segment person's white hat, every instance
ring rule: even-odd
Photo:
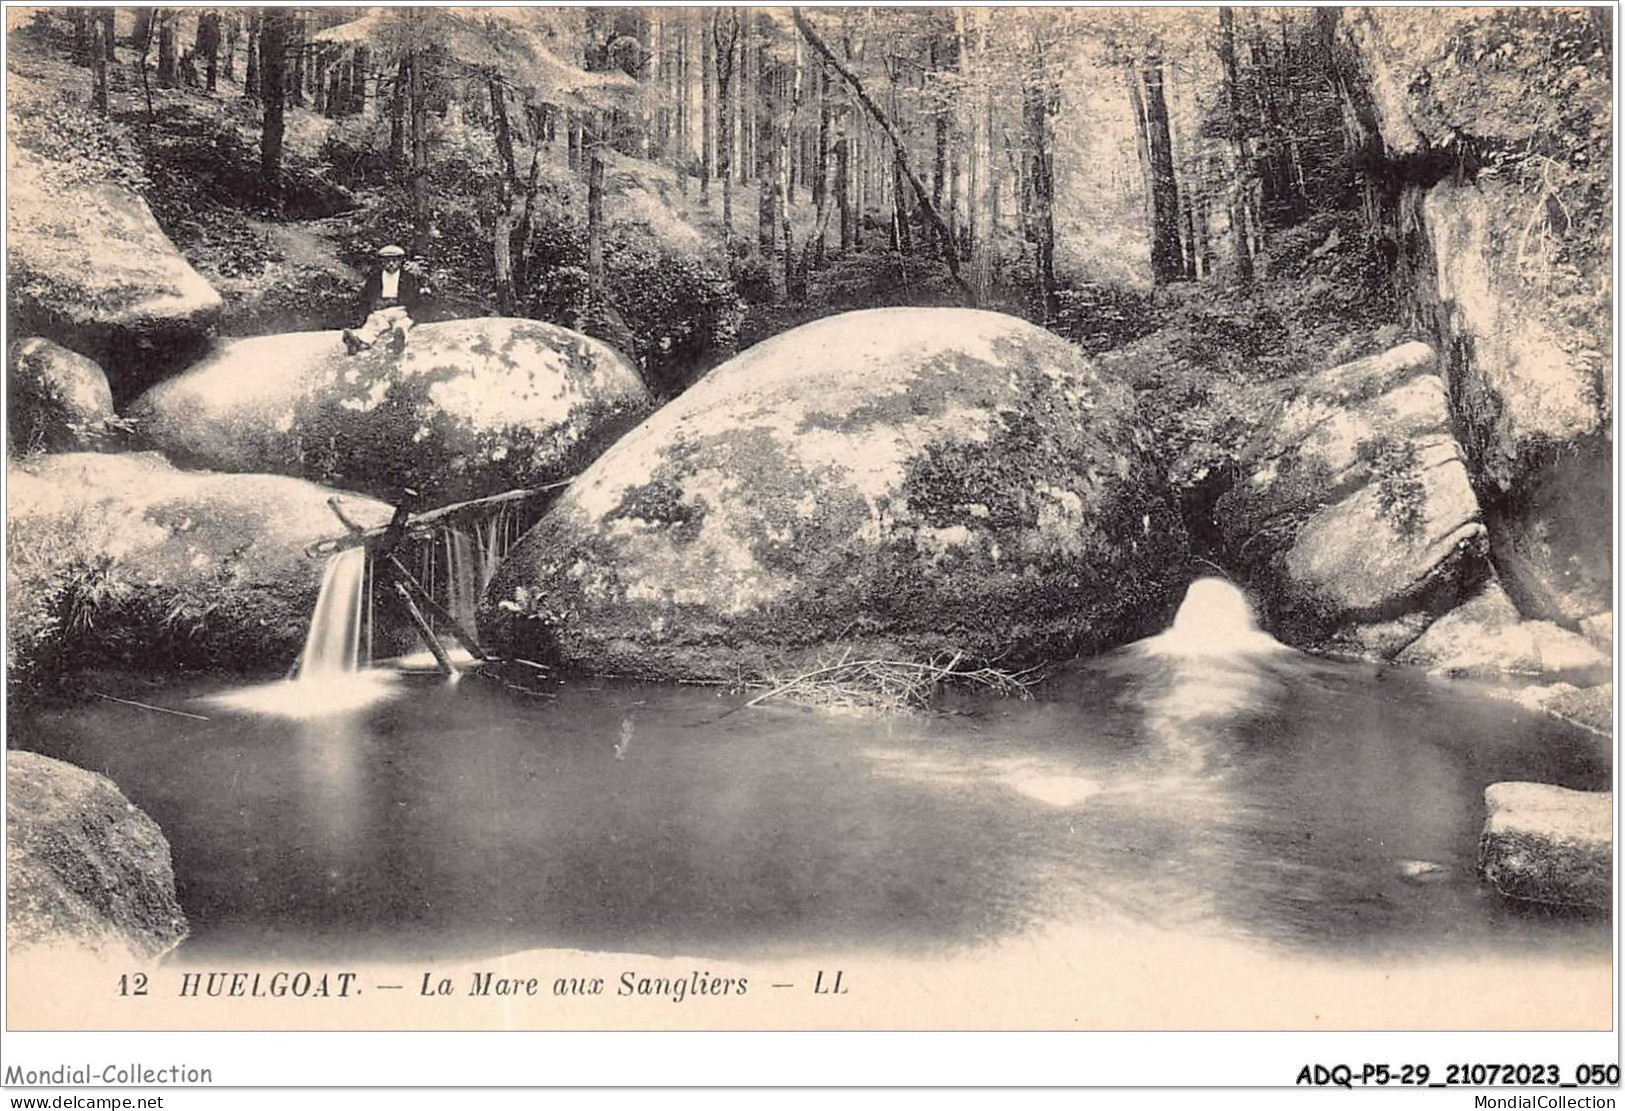
[[[405,250],[400,246],[391,244],[380,248],[378,252],[379,257],[388,258],[401,257],[406,254]]]

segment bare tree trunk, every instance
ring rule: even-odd
[[[904,186],[904,176],[900,159],[894,159],[892,168],[891,193],[893,224],[893,247],[901,253],[911,253],[913,249],[909,210],[907,204],[907,191]]]
[[[152,17],[157,26],[159,43],[157,76],[160,87],[173,88],[177,82],[177,68],[175,22],[178,13],[171,9],[161,9]]]
[[[861,250],[865,237],[864,221],[871,194],[871,176],[872,144],[870,140],[867,121],[858,121],[853,131],[853,177],[852,182],[853,204],[853,245]]]
[[[368,70],[370,62],[370,50],[364,46],[356,46],[346,70],[347,78],[347,88],[344,100],[344,115],[360,115],[365,113],[367,95],[366,91]]]
[[[102,26],[104,54],[104,61],[116,61],[116,27],[115,23],[116,9],[109,7],[95,9],[97,17]]]
[[[260,73],[260,42],[263,17],[257,14],[249,15],[247,38],[247,52],[246,73],[243,89],[243,96],[257,99],[260,95],[262,81]]]
[[[728,14],[728,33],[725,38],[722,33],[723,15],[718,11],[716,26],[716,44],[717,92],[720,107],[719,122],[717,174],[722,187],[724,234],[730,247],[729,264],[732,270],[731,246],[733,230],[733,175],[734,132],[736,107],[733,94],[735,56],[739,34],[738,15],[731,10]]]
[[[1153,194],[1154,173],[1149,142],[1149,125],[1139,70],[1132,65],[1122,70],[1135,119],[1135,130],[1136,146],[1141,173],[1143,209],[1146,229],[1150,231],[1155,224]]]
[[[235,56],[241,32],[241,13],[231,10],[224,17],[224,59],[222,71],[227,80],[235,80]]]
[[[1034,74],[1023,89],[1023,110],[1028,160],[1025,166],[1025,205],[1024,223],[1035,253],[1035,274],[1045,319],[1050,319],[1055,311],[1054,228],[1054,179],[1052,146],[1050,133],[1051,97],[1048,75],[1043,72],[1043,59],[1039,54]]]
[[[790,112],[779,133],[778,173],[779,177],[777,195],[780,236],[783,247],[783,270],[787,300],[799,300],[805,297],[797,295],[797,266],[789,206],[792,175],[790,143],[795,121],[799,113],[802,101],[803,64],[799,40],[794,47]]]
[[[699,11],[701,48],[701,86],[702,108],[701,133],[701,195],[704,202],[709,205],[711,183],[713,172],[715,143],[716,103],[714,84],[716,65],[714,55],[715,24],[718,17],[714,10],[708,14],[704,9]]]
[[[291,23],[290,48],[292,55],[292,64],[289,75],[289,102],[296,107],[303,107],[305,102],[306,52],[306,18],[303,12],[295,8]]]
[[[837,169],[836,180],[836,198],[840,216],[840,249],[844,254],[853,248],[856,222],[851,198],[853,169],[851,156],[852,144],[850,136],[844,134],[836,141],[835,148]]]
[[[814,225],[807,238],[800,255],[799,269],[794,289],[790,293],[791,300],[806,301],[809,289],[809,275],[811,267],[815,261],[822,266],[828,226],[834,207],[826,201],[818,210]],[[831,189],[831,184],[827,179],[836,164],[831,161],[825,163],[823,170],[826,178],[823,186],[826,198]]]
[[[1180,205],[1179,217],[1181,237],[1183,274],[1186,280],[1196,280],[1199,276],[1198,249],[1191,191],[1188,183],[1182,183],[1178,190]]]
[[[260,56],[261,97],[263,104],[260,175],[262,187],[270,197],[279,198],[281,194],[280,171],[284,128],[285,76],[287,50],[291,21],[289,9],[271,7],[264,11],[260,36]]]
[[[92,108],[98,114],[104,117],[108,114],[108,89],[107,60],[105,52],[104,41],[106,34],[105,23],[99,16],[92,21],[90,32],[90,64],[92,71]]]
[[[1206,279],[1211,276],[1214,266],[1214,255],[1211,236],[1211,219],[1212,195],[1210,166],[1205,162],[1198,168],[1198,180],[1195,190],[1195,225],[1198,249],[1198,277]]]
[[[410,55],[402,57],[398,65],[391,101],[389,163],[391,170],[398,173],[406,168],[406,118],[411,86],[411,67]]]
[[[671,125],[670,119],[673,102],[669,85],[669,69],[663,20],[659,8],[648,8],[646,14],[649,56],[646,79],[653,92],[647,98],[651,103],[646,156],[656,161],[665,159],[668,153]]]
[[[217,92],[218,69],[218,58],[221,39],[221,15],[214,11],[202,11],[198,17],[198,26],[195,44],[195,52],[203,58],[205,63],[205,88],[209,93]]]
[[[540,188],[541,155],[542,149],[540,144],[533,146],[523,210],[516,232],[516,243],[514,273],[516,301],[522,302],[528,296],[531,246],[533,236],[535,207]]]
[[[592,312],[596,314],[603,309],[605,302],[605,280],[603,246],[603,202],[604,168],[603,144],[596,120],[588,127],[585,137],[589,169],[588,176],[587,211],[589,300]]]
[[[310,64],[312,72],[312,102],[314,110],[325,117],[331,118],[333,114],[333,101],[336,97],[330,97],[328,83],[329,60],[325,49],[313,51]],[[336,81],[337,74],[335,66],[334,77]]]
[[[148,62],[155,28],[154,23],[158,10],[139,9],[137,16],[138,69],[145,101],[147,124],[151,124],[154,118],[154,108],[148,68]]]
[[[428,195],[428,157],[426,127],[427,107],[422,55],[410,55],[410,112],[412,169],[411,176],[414,222],[414,252],[421,256],[426,254],[429,246],[431,225]]]
[[[1253,281],[1253,255],[1247,229],[1248,220],[1247,203],[1249,163],[1241,127],[1243,112],[1236,59],[1233,10],[1228,7],[1220,7],[1218,14],[1220,29],[1220,55],[1223,73],[1227,135],[1234,167],[1227,189],[1227,211],[1238,278],[1243,284]]]
[[[685,10],[677,23],[678,31],[676,62],[676,82],[678,101],[675,123],[681,186],[684,196],[688,193],[693,164],[692,137],[692,99],[693,71],[691,51],[695,13]]]
[[[91,20],[91,10],[84,8],[73,8],[72,13],[73,36],[71,58],[74,66],[85,67],[90,66],[90,56],[92,48],[90,24]]]
[[[516,314],[516,302],[512,255],[513,233],[517,218],[513,210],[514,203],[510,179],[505,178],[499,183],[497,212],[492,234],[493,268],[496,290],[497,316],[512,316]]]
[[[778,111],[775,74],[767,68],[768,60],[766,50],[757,49],[755,61],[758,67],[754,84],[757,103],[752,106],[751,116],[756,129],[752,142],[758,188],[758,246],[766,259],[773,256],[775,248],[775,192],[779,179],[777,165],[781,152],[779,144],[775,139],[775,117]]]
[[[507,113],[505,92],[497,78],[488,76],[488,89],[491,102],[497,150],[502,162],[505,177],[512,185],[517,185],[517,169],[509,118]]]
[[[812,264],[820,268],[825,264],[827,218],[831,199],[829,177],[832,159],[832,146],[831,139],[833,107],[829,92],[829,74],[826,65],[820,64],[818,70],[819,124],[817,140],[816,175],[813,180],[812,190],[816,213],[815,224],[819,230]]]
[[[1161,284],[1181,280],[1184,272],[1179,232],[1178,187],[1173,159],[1161,63],[1157,58],[1148,58],[1142,66],[1147,112],[1148,142],[1152,174],[1153,219],[1151,261],[1154,282]]]
[[[992,208],[995,191],[991,97],[979,64],[987,55],[987,25],[985,12],[955,8],[960,44],[961,69],[965,88],[972,91],[968,106],[968,133],[969,173],[967,207],[969,248],[972,281],[980,297],[987,297],[992,283],[992,249],[997,228]],[[975,20],[977,45],[973,53],[970,44],[970,20]]]
[[[792,8],[793,18],[808,43],[826,59],[847,84],[859,101],[888,136],[894,149],[897,167],[909,181],[918,202],[937,234],[944,258],[953,277],[973,307],[977,304],[977,295],[961,274],[958,256],[949,230],[931,201],[928,192],[909,164],[906,147],[890,120],[868,95],[858,77],[843,64],[808,21],[799,8]]]
[[[752,172],[760,169],[756,164],[756,140],[757,114],[760,95],[760,70],[761,58],[757,43],[755,10],[747,7],[744,11],[738,78],[739,121],[737,158],[736,165],[741,183],[749,182]]]
[[[948,162],[948,144],[950,125],[946,95],[939,92],[933,107],[934,152],[932,190],[932,201],[940,210],[943,202]],[[941,50],[938,36],[933,34],[930,41],[930,67],[933,75],[939,72]]]
[[[978,263],[981,246],[978,223],[980,202],[979,189],[980,181],[979,148],[981,130],[978,114],[979,94],[974,67],[976,59],[971,52],[965,8],[955,8],[954,14],[961,83],[961,91],[958,105],[963,122],[961,128],[965,143],[965,194],[964,247],[971,263],[972,281],[982,296],[986,293]]]

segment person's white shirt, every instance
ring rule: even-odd
[[[398,295],[400,271],[383,270],[381,274],[381,297],[388,299],[395,299]]]

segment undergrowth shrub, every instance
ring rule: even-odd
[[[529,286],[524,315],[588,332],[618,347],[641,368],[646,382],[654,392],[667,397],[680,391],[709,366],[731,354],[743,310],[729,277],[706,259],[675,249],[636,225],[611,225],[604,234],[605,293],[610,311],[598,316],[590,311],[586,228],[561,206],[553,204],[539,224],[529,260]]]
[[[1058,310],[1049,327],[1092,354],[1120,346],[1154,332],[1161,326],[1162,317],[1150,292],[1124,286],[1104,283],[1087,283],[1056,290]]]

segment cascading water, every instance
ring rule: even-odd
[[[448,529],[443,533],[447,564],[447,610],[463,629],[474,630],[479,591],[485,578],[483,552],[479,551],[467,534],[457,529]]]
[[[500,507],[497,512],[475,525],[480,541],[480,562],[479,587],[482,591],[488,585],[506,552],[507,545],[506,512]]]
[[[1219,578],[1205,578],[1192,582],[1169,630],[1131,645],[1117,660],[1118,666],[1136,675],[1136,690],[1149,735],[1162,741],[1161,753],[1175,779],[1202,791],[1230,760],[1234,739],[1245,731],[1249,720],[1269,710],[1283,690],[1280,671],[1297,659],[1297,654],[1258,628],[1246,596],[1234,585]]]
[[[336,554],[328,559],[294,680],[256,686],[212,696],[209,703],[231,709],[286,718],[317,718],[364,709],[391,695],[390,675],[367,669],[371,661],[373,635],[369,552],[360,546]]]
[[[370,608],[367,603],[367,550],[357,546],[329,558],[297,671],[300,682],[323,682],[358,671],[363,663],[362,648],[371,639],[367,627]]]
[[[478,600],[519,533],[516,517],[502,507],[461,527],[442,526],[435,537],[418,548],[417,578],[463,630],[476,633]],[[473,662],[471,656],[444,622],[430,615],[428,621],[454,667]],[[408,671],[430,670],[439,667],[433,655],[426,649],[409,653],[393,660],[391,666]]]
[[[397,673],[437,669],[438,663],[429,650],[417,651],[373,666],[373,586],[369,552],[357,546],[329,558],[294,680],[243,689],[212,697],[212,704],[283,717],[310,718],[365,708],[390,695]],[[471,634],[475,629],[479,596],[527,522],[504,508],[472,522],[467,531],[443,526],[435,537],[418,547],[417,578],[455,621]],[[442,619],[437,628],[432,615],[427,616],[437,638],[441,640],[454,667],[472,662],[472,655],[457,643]]]
[[[1138,643],[1141,651],[1154,655],[1185,657],[1215,656],[1234,657],[1284,652],[1289,650],[1258,628],[1246,596],[1229,581],[1211,577],[1197,580],[1190,585],[1172,625],[1166,632]]]

